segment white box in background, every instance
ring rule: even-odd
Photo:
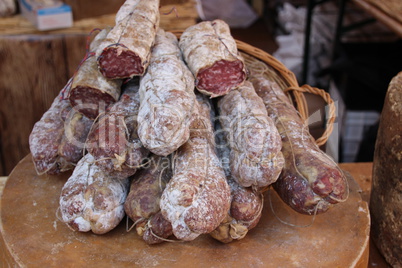
[[[73,23],[73,20],[71,7],[61,2],[55,5],[51,6],[45,6],[35,5],[35,1],[25,0],[19,0],[20,7],[22,15],[28,19],[37,29],[42,31],[49,30],[72,27]]]

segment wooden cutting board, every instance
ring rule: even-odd
[[[347,202],[335,206],[326,213],[316,216],[313,223],[313,217],[299,214],[287,207],[271,189],[265,196],[265,205],[260,223],[242,240],[226,244],[218,242],[206,235],[189,242],[165,243],[151,246],[144,243],[135,232],[126,232],[125,220],[115,229],[105,235],[97,235],[90,233],[73,232],[56,217],[60,191],[70,173],[59,176],[37,176],[29,154],[16,167],[10,175],[5,187],[1,201],[2,206],[0,227],[2,235],[1,249],[2,267],[15,265],[33,267],[185,267],[363,267],[367,267],[370,222],[367,202],[362,200],[359,186],[349,174],[350,195]],[[288,226],[277,219],[299,226],[310,225],[307,227]]]

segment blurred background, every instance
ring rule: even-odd
[[[273,55],[295,74],[300,85],[306,84],[323,89],[330,93],[338,108],[334,132],[324,149],[338,162],[361,162],[372,161],[373,153],[379,118],[389,82],[402,68],[402,47],[400,39],[402,35],[402,8],[394,5],[402,5],[400,1],[351,0],[186,0],[161,0],[161,28],[171,31],[181,31],[202,20],[223,19],[230,25],[234,37]],[[114,15],[124,1],[90,0],[19,0],[0,0],[0,175],[7,176],[19,161],[29,153],[28,138],[34,124],[50,106],[54,98],[72,75],[85,54],[86,39],[91,29],[114,25]],[[41,22],[45,24],[46,31],[37,23],[42,13],[33,11],[49,8],[58,16]],[[308,101],[311,114],[324,108],[324,104],[319,98]],[[318,136],[322,133],[325,122],[311,125],[311,132]],[[70,9],[63,9],[63,15],[56,14],[66,4]],[[57,26],[63,22],[67,26]]]

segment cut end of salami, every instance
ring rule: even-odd
[[[316,194],[310,186],[307,180],[300,180],[296,177],[288,174],[288,175],[283,177],[275,183],[273,184],[274,188],[282,199],[292,208],[299,213],[303,214],[310,215],[320,214],[325,212],[331,207],[331,203],[325,199]]]
[[[116,101],[111,95],[90,87],[81,86],[77,86],[71,90],[69,97],[70,102],[72,107],[77,111],[83,114],[87,117],[93,120],[96,119],[100,112],[105,112],[108,106]]]
[[[349,192],[348,185],[345,175],[343,174],[341,170],[336,169],[330,170],[332,169],[328,169],[323,171],[323,175],[321,175],[319,179],[314,182],[311,187],[315,193],[321,196],[328,202],[332,204],[336,204],[337,203],[346,201],[348,197]]]
[[[98,63],[99,69],[103,76],[110,79],[118,79],[131,78],[134,76],[138,76],[143,75],[145,70],[140,57],[134,52],[119,46],[112,46],[104,49],[98,59]]]
[[[212,97],[216,97],[221,96],[227,94],[231,90],[238,87],[245,81],[246,75],[243,62],[239,60],[233,61],[223,60],[219,60],[210,67],[205,68],[199,71],[197,77],[197,81],[196,86],[199,91]]]

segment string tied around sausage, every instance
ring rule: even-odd
[[[126,232],[130,232],[137,224],[142,222],[146,220],[145,218],[141,218],[137,219],[129,228],[128,223],[130,218],[127,215],[126,218]]]
[[[186,242],[182,240],[175,240],[162,237],[161,237],[154,233],[152,227],[151,220],[150,218],[146,224],[146,227],[145,228],[149,230],[152,236],[153,236],[158,239],[162,241],[174,243],[181,242]]]

